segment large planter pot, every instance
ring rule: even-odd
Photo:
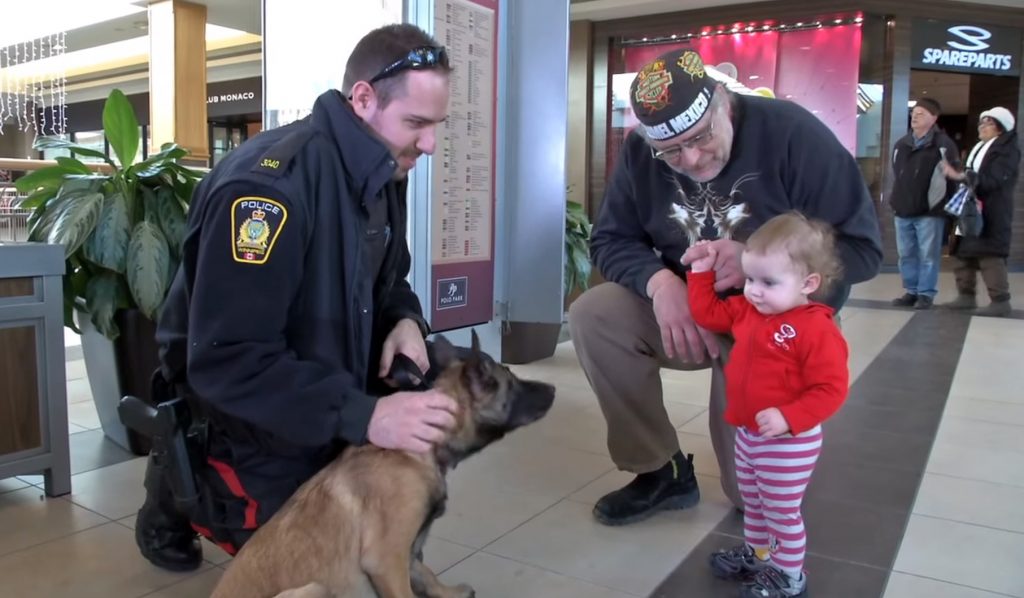
[[[547,358],[552,356],[558,343],[562,327],[561,323],[550,323],[516,322],[506,322],[502,335],[501,362],[509,364],[524,364]]]
[[[137,310],[120,310],[115,315],[115,321],[120,330],[120,335],[115,341],[111,341],[98,332],[85,317],[81,323],[83,354],[95,406],[105,435],[115,443],[137,455],[147,455],[151,447],[149,438],[125,427],[121,422],[117,413],[117,407],[121,398],[126,395],[133,395],[151,404],[151,376],[159,364],[158,346],[155,339],[156,325]]]

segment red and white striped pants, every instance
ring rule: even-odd
[[[803,567],[806,549],[806,534],[801,512],[802,499],[820,453],[822,444],[822,431],[820,425],[799,435],[774,438],[762,437],[742,427],[737,429],[735,459],[738,484],[744,503],[745,541],[756,550],[768,549],[773,566],[794,577],[799,577]]]

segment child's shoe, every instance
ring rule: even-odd
[[[742,598],[791,598],[807,596],[807,580],[806,573],[801,573],[800,578],[795,580],[785,573],[769,565],[756,575],[752,582],[744,586],[740,594]]]
[[[709,562],[714,575],[722,579],[743,581],[752,579],[755,575],[768,567],[768,563],[758,558],[752,548],[746,544],[727,549],[720,550],[710,555]]]

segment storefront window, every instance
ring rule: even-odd
[[[883,125],[886,119],[883,109],[883,101],[888,90],[884,86],[884,53],[886,29],[885,20],[882,16],[865,15],[862,26],[859,82],[857,89],[856,159],[873,198],[880,201],[883,184],[883,156],[886,149],[882,147]]]
[[[211,166],[215,166],[224,157],[243,142],[245,138],[243,132],[243,125],[231,126],[233,125],[211,125]]]
[[[66,149],[47,149],[42,151],[42,160],[53,160],[59,157],[71,157],[71,152]],[[55,137],[64,140],[69,140],[71,136],[65,134],[54,136]]]
[[[73,133],[73,140],[76,145],[95,150],[101,152],[105,152],[105,139],[103,131],[84,131]],[[74,157],[83,162],[104,162],[101,158],[83,155],[77,155]]]
[[[674,49],[691,48],[700,53],[710,74],[735,92],[790,100],[808,109],[827,125],[851,154],[858,154],[861,38],[863,18],[858,15],[847,15],[821,21],[793,22],[738,23],[729,29],[708,27],[698,31],[686,31],[658,40],[623,40],[613,51],[611,64],[619,67],[612,73],[611,128],[608,137],[607,167],[610,175],[624,137],[637,123],[630,109],[628,90],[636,72],[645,64],[663,53]],[[881,90],[870,90],[877,97]]]

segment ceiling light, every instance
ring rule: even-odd
[[[41,14],[39,4],[4,2],[3,19],[4,27],[0,29],[0,48],[27,41],[139,13],[145,14],[147,9],[136,5],[129,0],[106,0],[102,2],[84,2],[80,0],[46,0],[45,17]]]
[[[15,78],[19,77],[28,78],[37,77],[44,80],[56,75],[63,74],[70,77],[100,70],[146,63],[149,59],[150,49],[150,41],[148,36],[144,36],[65,53],[61,55],[20,64],[0,70],[0,76]],[[211,50],[259,41],[260,37],[238,30],[210,24],[206,25],[207,50]]]

